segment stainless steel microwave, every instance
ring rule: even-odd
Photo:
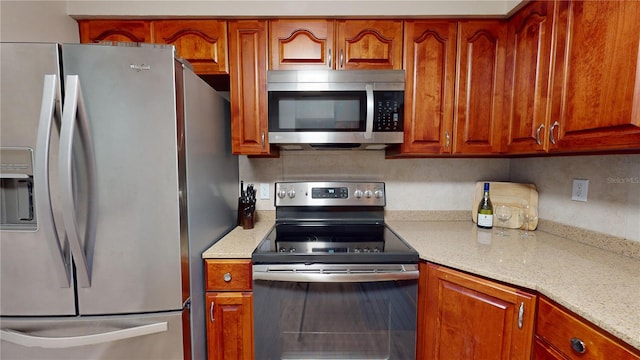
[[[404,104],[405,74],[404,70],[283,70],[279,71],[269,71],[267,77],[269,142],[285,149],[381,149],[390,144],[402,143],[404,138]]]

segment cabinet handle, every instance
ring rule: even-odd
[[[228,272],[223,275],[223,280],[228,283],[229,282],[233,279],[232,278],[231,273]]]
[[[265,147],[265,133],[266,132],[262,131],[261,136],[261,146],[263,150]]]
[[[573,337],[570,341],[572,349],[576,352],[580,354],[584,354],[586,351],[586,346],[584,342],[581,339]]]
[[[445,148],[449,148],[450,144],[450,135],[448,131],[445,131]]]
[[[544,130],[544,124],[542,124],[537,128],[536,133],[536,143],[539,145],[543,144],[542,143],[540,136],[540,133],[543,128]]]
[[[554,136],[554,129],[560,125],[558,121],[555,121],[551,127],[549,132],[550,142],[555,145],[556,144],[556,140]]]
[[[519,307],[518,316],[518,328],[521,329],[523,328],[523,324],[524,306],[524,302],[521,302]]]
[[[331,68],[332,66],[332,50],[330,49],[328,49],[328,67]]]
[[[343,68],[344,66],[344,51],[342,48],[340,51],[340,68]]]
[[[212,301],[210,305],[209,313],[210,317],[210,321],[213,322],[215,321],[214,316],[214,312],[215,302]]]

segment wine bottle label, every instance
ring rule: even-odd
[[[491,214],[480,214],[479,212],[477,220],[477,224],[480,226],[488,227],[492,227],[493,223],[493,215]]]

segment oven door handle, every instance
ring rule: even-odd
[[[348,282],[375,282],[409,280],[414,280],[419,278],[419,272],[417,264],[390,265],[388,264],[369,266],[357,265],[316,265],[292,264],[290,265],[253,265],[253,280],[293,282],[320,282],[325,283]]]

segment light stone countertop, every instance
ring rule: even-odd
[[[525,288],[536,290],[604,329],[636,348],[640,349],[640,260],[614,253],[537,230],[534,237],[526,238],[521,237],[522,230],[507,230],[508,237],[496,236],[497,228],[487,231],[480,229],[471,221],[422,221],[386,220],[388,225],[419,252],[421,259]],[[203,253],[202,258],[250,258],[253,251],[274,224],[273,216],[263,215],[250,231],[238,227]]]

